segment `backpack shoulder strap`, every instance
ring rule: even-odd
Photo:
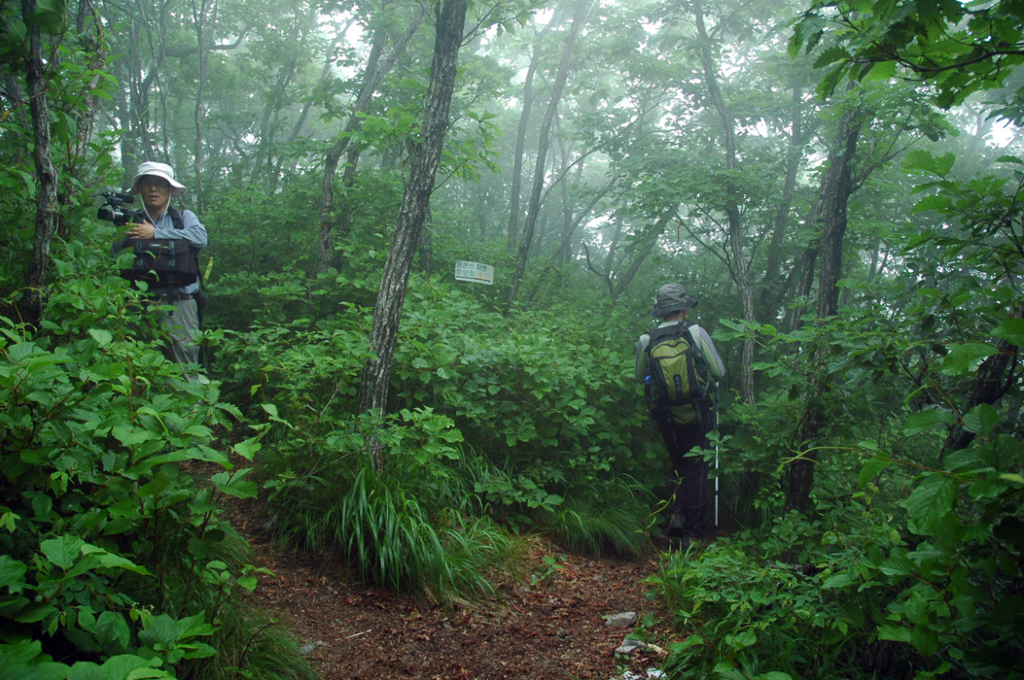
[[[703,355],[703,352],[701,348],[701,341],[700,328],[697,323],[693,323],[687,328],[688,334],[691,340],[691,345],[696,353]]]
[[[182,217],[179,211],[173,208],[168,207],[167,212],[168,216],[171,218],[174,228],[178,230],[182,230],[184,229]]]

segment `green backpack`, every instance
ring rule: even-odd
[[[654,327],[648,333],[650,340],[646,350],[649,362],[645,388],[645,397],[652,420],[664,420],[670,418],[677,424],[684,425],[699,423],[703,431],[708,432],[714,425],[711,421],[711,401],[707,395],[712,383],[709,377],[707,362],[699,348],[694,348],[691,330],[696,324],[686,327],[680,322],[666,327]]]

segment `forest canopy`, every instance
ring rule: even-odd
[[[663,669],[669,678],[1024,678],[1024,457],[1018,348],[1024,341],[1022,181],[1024,9],[1015,1],[854,0],[760,3],[725,0],[500,0],[253,2],[248,0],[0,1],[0,676],[13,678],[312,677],[294,643],[241,601],[260,575],[222,509],[228,499],[258,498],[278,544],[345,565],[354,579],[439,600],[486,597],[526,536],[540,534],[575,554],[640,556],[655,550],[672,490],[667,456],[633,373],[637,338],[651,327],[652,295],[664,283],[682,283],[698,303],[689,317],[711,333],[725,363],[717,428],[708,451],[729,531],[688,551],[658,551],[652,594],[677,614]],[[187,191],[172,202],[205,224],[210,245],[197,255],[203,294],[201,366],[181,367],[163,356],[165,304],[119,274],[132,258],[110,254],[142,203],[118,203],[143,161],[166,163]],[[467,262],[491,280],[466,281]]]

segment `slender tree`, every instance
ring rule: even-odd
[[[728,222],[728,244],[732,257],[730,267],[740,294],[744,321],[755,323],[753,300],[753,287],[744,246],[745,236],[740,211],[741,198],[733,177],[737,169],[737,156],[735,122],[722,94],[711,49],[712,43],[706,28],[702,0],[696,0],[693,5],[703,76],[709,98],[720,119],[725,143],[725,166],[726,172],[724,209]],[[740,390],[744,403],[753,404],[755,400],[753,373],[754,349],[754,339],[748,338],[743,341],[741,360]]]
[[[515,251],[520,215],[520,199],[523,159],[525,152],[525,141],[534,99],[533,82],[540,60],[542,39],[551,28],[553,20],[535,39],[530,62],[527,71],[523,88],[523,103],[518,125],[515,149],[513,153],[513,165],[511,178],[509,217],[507,232],[508,251],[511,253]]]
[[[35,228],[32,260],[26,274],[26,290],[18,306],[23,320],[36,325],[42,317],[47,288],[46,282],[50,261],[50,246],[57,229],[57,172],[51,159],[50,113],[46,90],[46,70],[40,26],[34,16],[37,9],[37,0],[21,0],[22,19],[28,29],[27,42],[28,51],[25,61],[27,93],[29,99],[34,145],[33,153],[36,176],[36,205]]]
[[[412,154],[409,177],[386,259],[369,337],[370,346],[376,358],[367,361],[362,374],[359,399],[359,412],[385,413],[389,382],[399,323],[414,255],[420,240],[420,232],[425,221],[448,126],[451,101],[454,91],[459,51],[463,35],[468,0],[444,0],[443,5],[435,5],[436,31],[434,52],[422,126],[422,135]],[[378,467],[383,463],[378,450],[375,454]]]
[[[403,53],[422,20],[426,10],[420,8],[410,24],[385,58],[381,60],[386,40],[386,32],[382,23],[375,32],[370,54],[365,71],[362,88],[341,136],[326,156],[320,208],[320,225],[317,254],[318,258],[317,272],[325,274],[330,267],[333,245],[334,180],[340,158],[349,146],[352,135],[362,127],[362,115],[366,112],[373,97],[384,77]],[[351,185],[359,152],[352,152],[344,178],[344,185]]]
[[[838,312],[838,285],[842,272],[842,247],[847,225],[847,214],[849,199],[855,188],[853,177],[853,164],[866,114],[862,106],[851,106],[842,115],[829,156],[828,166],[821,180],[819,195],[822,219],[822,231],[819,249],[821,262],[820,266],[817,316],[820,324]],[[829,388],[828,372],[820,371],[809,389],[810,400],[796,431],[798,457],[787,468],[786,508],[803,512],[807,508],[817,456],[814,442],[823,424],[823,414],[817,403]],[[812,364],[821,366],[827,361],[828,347],[815,348]]]
[[[533,186],[522,237],[520,241],[515,268],[505,307],[506,316],[510,311],[517,298],[520,284],[525,271],[541,207],[541,197],[545,181],[546,156],[550,143],[550,134],[568,76],[570,58],[573,52],[577,37],[582,29],[590,5],[589,0],[576,0],[572,23],[565,44],[552,88],[551,97],[540,131],[538,149],[533,181]]]

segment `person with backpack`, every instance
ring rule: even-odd
[[[188,210],[178,211],[170,207],[170,200],[185,193],[186,187],[175,180],[173,169],[167,164],[148,161],[142,163],[132,180],[130,194],[140,195],[145,209],[135,214],[135,220],[119,240],[112,245],[111,253],[115,255],[120,251],[132,246],[132,240],[173,239],[188,240],[191,257],[197,258],[197,253],[208,245],[207,231],[194,213]],[[199,347],[190,342],[200,329],[198,298],[202,296],[198,280],[186,285],[162,285],[158,282],[150,285],[146,293],[155,303],[173,305],[174,309],[160,319],[161,325],[170,335],[171,343],[164,349],[167,358],[180,364],[199,364]],[[198,259],[194,269],[198,273]]]
[[[661,323],[639,337],[636,349],[635,376],[638,382],[645,385],[645,396],[650,414],[663,438],[677,482],[667,534],[685,549],[693,538],[701,536],[707,525],[709,513],[708,464],[700,450],[708,446],[707,433],[717,428],[715,401],[717,397],[717,382],[725,376],[725,367],[708,333],[698,325],[686,322],[687,312],[699,302],[690,296],[683,285],[671,282],[658,290],[651,317],[662,319]]]

